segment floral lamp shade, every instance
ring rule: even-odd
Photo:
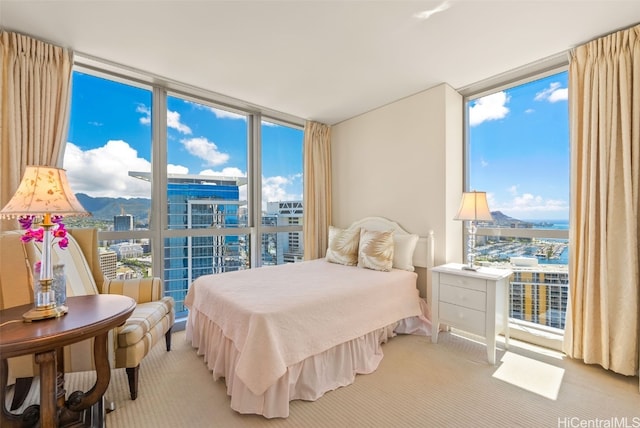
[[[49,214],[83,216],[91,215],[84,209],[71,190],[67,180],[65,169],[41,166],[27,166],[21,182],[15,193],[11,199],[0,212],[0,218],[13,218],[25,215],[44,215]]]
[[[59,226],[53,231],[54,226],[59,222],[62,216],[86,216],[90,215],[81,205],[71,190],[64,169],[42,166],[27,166],[18,188],[12,198],[0,211],[0,218],[19,218],[20,222],[23,227],[28,223],[29,229],[23,241],[27,242],[32,239],[42,241],[42,249],[39,284],[33,286],[36,288],[34,308],[23,315],[25,321],[33,321],[50,318],[58,317],[66,313],[67,307],[57,307],[55,293],[52,286],[53,280],[53,271],[51,263],[51,247],[53,239],[53,232],[66,233],[65,229]],[[35,218],[42,228],[42,235],[30,228]]]

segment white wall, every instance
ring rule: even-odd
[[[462,260],[462,223],[452,220],[457,210],[463,187],[463,101],[461,96],[445,83],[435,87],[332,126],[332,223],[339,227],[346,227],[353,221],[366,216],[382,216],[397,222],[409,232],[425,236],[432,229],[435,234],[435,264]],[[429,291],[426,272],[422,268],[419,272],[419,287],[423,296]]]

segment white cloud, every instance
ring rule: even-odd
[[[188,135],[192,134],[191,128],[186,125],[180,122],[180,113],[173,111],[167,110],[167,126],[174,129],[183,134]]]
[[[510,110],[505,106],[509,102],[509,98],[504,90],[500,92],[476,99],[473,104],[469,109],[469,122],[470,126],[475,126],[489,120],[497,120],[506,117]]]
[[[207,165],[215,166],[223,164],[228,161],[230,156],[228,154],[218,151],[217,145],[203,137],[199,137],[195,138],[180,140],[189,153],[205,161]]]
[[[534,98],[537,101],[548,101],[552,103],[560,101],[564,101],[568,99],[568,88],[562,88],[560,82],[552,82],[549,87],[537,93]]]
[[[520,219],[552,219],[561,216],[568,216],[569,208],[568,202],[564,200],[550,199],[546,199],[542,196],[529,193],[518,194],[517,189],[515,185],[508,188],[508,192],[512,195],[512,199],[502,203],[497,202],[494,196],[488,197],[488,201],[491,211],[501,211],[507,215]]]
[[[136,112],[141,113],[142,113],[142,118],[141,116],[139,120],[141,124],[146,125],[150,125],[151,121],[151,109],[146,106],[142,104],[139,104],[136,109]]]
[[[103,146],[85,151],[71,142],[67,143],[65,153],[64,164],[71,187],[75,193],[84,193],[94,197],[119,197],[130,198],[135,197],[150,198],[150,182],[128,176],[128,171],[138,171],[147,172],[151,171],[150,162],[138,156],[138,152],[126,142],[121,140],[110,140]],[[303,175],[297,174],[289,177],[281,176],[263,177],[262,197],[264,210],[268,201],[301,200],[303,195],[290,190],[293,186],[298,188]],[[220,170],[208,169],[201,170],[198,174],[239,178],[247,177],[247,173],[236,167],[225,167]],[[167,164],[167,172],[177,174],[189,174],[189,168],[181,165]],[[239,199],[247,201],[247,184],[239,187]]]
[[[207,106],[202,104],[189,101],[186,102],[189,103],[195,107],[195,108],[208,110],[213,113],[216,118],[222,118],[238,120],[246,120],[246,116],[242,114]]]
[[[186,166],[169,164],[167,166],[167,173],[172,174],[189,174],[189,170]]]
[[[211,169],[202,170],[198,175],[207,175],[216,176],[231,177],[235,178],[240,177],[246,177],[246,173],[242,172],[239,168],[235,167],[226,167],[219,171],[215,171]]]
[[[65,151],[64,164],[71,187],[75,193],[85,193],[95,197],[150,197],[150,183],[133,177],[129,177],[128,171],[151,171],[151,166],[148,161],[138,156],[137,151],[122,140],[110,140],[104,146],[84,151],[69,141]]]
[[[211,107],[210,109],[215,116],[216,118],[220,118],[246,120],[246,116],[244,115],[228,111],[215,108]]]
[[[180,122],[180,113],[173,111],[167,110],[167,127],[174,129],[183,134],[187,135],[191,135],[192,131],[190,127]],[[136,107],[136,112],[141,113],[142,115],[139,120],[141,124],[146,125],[151,125],[151,109],[143,104],[141,104]]]
[[[296,175],[291,177],[276,176],[270,177],[262,177],[262,195],[263,205],[262,209],[266,211],[266,202],[280,201],[302,200],[302,195],[288,192],[288,188],[294,184],[294,182],[300,179],[300,175]]]

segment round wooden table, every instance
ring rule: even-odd
[[[81,422],[83,412],[102,399],[109,384],[111,374],[107,351],[107,339],[109,331],[125,322],[134,310],[136,304],[134,300],[124,295],[99,295],[76,296],[67,298],[68,313],[62,317],[31,322],[23,322],[22,314],[32,308],[32,304],[18,306],[0,311],[0,375],[2,407],[0,422],[1,427],[14,427],[35,425],[39,419],[41,428],[52,428],[62,426],[78,426]],[[8,376],[7,358],[35,353],[35,361],[39,364],[40,380],[40,406],[31,406],[21,415],[13,415],[6,409],[5,392]],[[87,392],[75,391],[65,402],[63,346],[94,337],[94,357],[97,377],[94,386]]]

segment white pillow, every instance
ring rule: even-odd
[[[325,258],[328,262],[351,266],[357,265],[358,261],[358,252],[360,236],[360,228],[350,229],[341,229],[333,226],[329,226],[328,246]]]
[[[358,254],[358,267],[388,272],[392,270],[393,264],[394,246],[393,231],[388,231],[384,232],[380,231],[369,231],[361,228],[360,234],[360,238]]]
[[[394,240],[393,267],[397,269],[407,270],[412,272],[414,271],[413,256],[419,237],[417,234],[394,234]]]

